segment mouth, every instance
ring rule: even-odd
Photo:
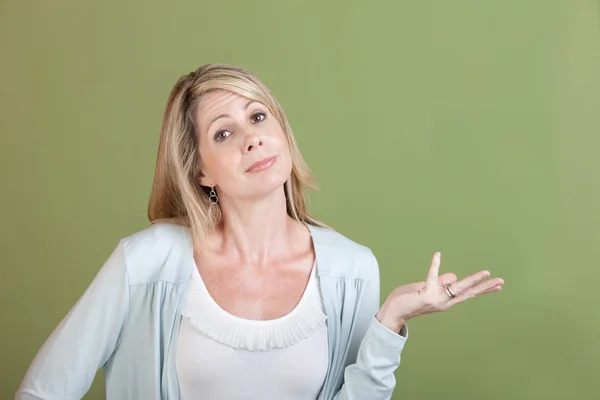
[[[251,165],[251,166],[245,171],[250,173],[263,171],[264,170],[268,168],[272,165],[273,165],[276,160],[276,157],[272,156],[274,157],[269,157],[256,162]]]

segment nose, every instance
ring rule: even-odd
[[[245,140],[244,147],[243,151],[245,152],[243,153],[248,153],[263,145],[263,141],[259,135],[251,129],[250,129]]]

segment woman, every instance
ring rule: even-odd
[[[459,281],[453,273],[439,276],[440,254],[435,254],[426,280],[396,288],[379,308],[379,266],[370,249],[350,240],[309,216],[305,202],[305,191],[312,186],[312,177],[302,158],[284,112],[270,91],[255,76],[240,68],[224,65],[206,65],[179,79],[169,97],[163,122],[155,176],[149,206],[150,227],[121,240],[89,287],[45,343],[33,361],[17,393],[16,399],[81,399],[87,391],[98,369],[105,368],[107,399],[311,399],[390,399],[395,385],[394,376],[407,335],[406,321],[419,315],[446,310],[470,298],[501,290],[503,279],[483,279],[490,275],[484,270]]]

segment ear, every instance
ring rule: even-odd
[[[201,172],[199,177],[197,179],[198,184],[202,186],[210,187],[214,187],[216,186],[215,182]]]

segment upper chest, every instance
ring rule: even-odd
[[[199,255],[195,256],[196,267],[204,285],[212,298],[222,309],[235,316],[248,319],[260,320],[273,319],[286,315],[298,304],[306,289],[315,261],[314,255],[310,252],[302,253],[262,266],[245,265],[237,262],[232,262],[223,257],[217,255],[207,256]]]

